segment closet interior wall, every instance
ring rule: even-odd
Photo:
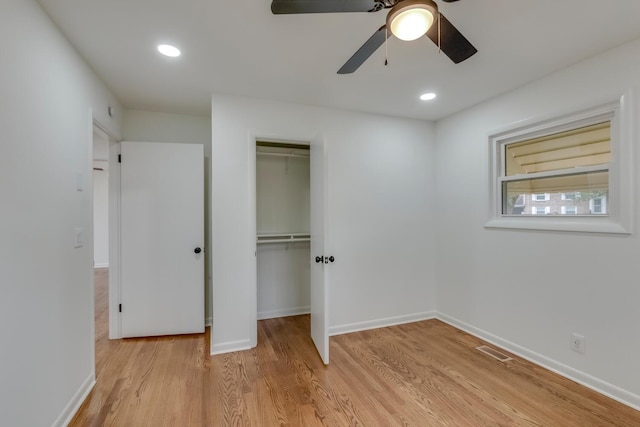
[[[310,313],[310,193],[309,146],[262,142],[256,142],[256,157],[257,279],[257,299],[258,319],[265,319]]]

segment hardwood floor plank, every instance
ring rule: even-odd
[[[483,341],[436,320],[432,320],[332,337],[330,341],[331,365],[323,364],[309,336],[310,326],[309,315],[265,320],[258,323],[258,348],[210,357],[208,334],[117,340],[108,340],[107,270],[96,269],[96,361],[97,383],[72,421],[70,426],[189,426],[259,426],[326,426],[330,427],[353,426],[546,426],[576,427],[595,426],[640,426],[640,413],[562,377],[501,350],[514,358],[508,362],[500,362],[476,350]]]

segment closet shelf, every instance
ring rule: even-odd
[[[307,242],[311,240],[310,234],[306,233],[281,233],[277,234],[257,234],[257,244],[274,243],[286,243]]]
[[[270,152],[261,151],[257,151],[256,154],[258,155],[265,156],[282,157],[303,158],[309,158],[310,156],[309,154],[295,153]]]

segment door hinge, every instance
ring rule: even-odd
[[[122,311],[122,304],[119,304],[118,309],[121,314]]]
[[[122,158],[121,154],[118,154],[118,163],[122,163]]]

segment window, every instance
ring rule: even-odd
[[[576,200],[576,198],[580,198],[581,196],[579,192],[572,192],[568,193],[561,193],[561,200]]]
[[[509,201],[523,193],[532,194],[532,202],[548,202],[552,199],[561,200],[563,196],[575,199],[578,192],[583,195],[596,196],[607,196],[609,188],[609,165],[611,158],[611,122],[605,118],[598,118],[598,123],[502,144],[504,175],[502,179],[502,215],[513,215],[513,204]],[[561,215],[557,208],[552,214],[548,208],[546,214]],[[549,209],[552,204],[546,204]],[[534,214],[539,215],[534,208]]]
[[[590,209],[590,213],[596,215],[601,215],[606,214],[606,197],[602,196],[603,197],[597,197],[590,200],[590,204],[589,205]]]
[[[618,102],[560,118],[523,125],[490,135],[493,180],[492,185],[492,216],[485,227],[535,229],[621,233],[631,233],[632,204],[631,184],[632,180],[631,137],[634,124],[629,101],[623,102],[628,93]]]
[[[535,201],[548,201],[550,198],[550,194],[548,193],[540,193],[538,194],[534,194],[532,195],[532,199]]]
[[[550,207],[533,207],[532,210],[532,214],[535,215],[546,215],[550,213]]]

